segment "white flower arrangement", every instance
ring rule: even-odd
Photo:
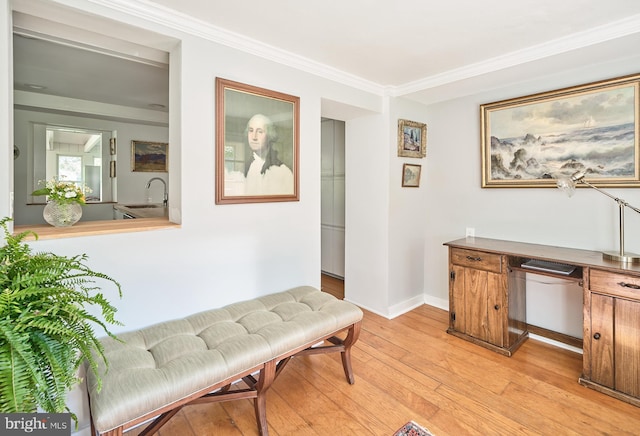
[[[58,203],[77,203],[82,205],[85,204],[85,193],[90,193],[91,189],[86,187],[82,187],[75,183],[57,180],[55,177],[47,181],[39,181],[38,184],[45,184],[44,188],[33,191],[31,195],[36,196],[46,195],[49,201],[54,201]]]

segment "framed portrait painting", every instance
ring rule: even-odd
[[[133,140],[131,143],[131,170],[134,172],[168,172],[168,143],[143,141],[139,140]]]
[[[299,97],[236,82],[216,77],[216,204],[226,204],[295,201],[299,201]]]
[[[571,175],[578,171],[586,173],[585,180],[602,187],[640,186],[639,119],[639,91],[640,75],[633,75],[487,104],[480,105],[482,156],[482,187],[555,187],[557,178]]]
[[[403,164],[402,177],[402,187],[419,187],[420,182],[421,170],[421,165],[409,164]]]
[[[399,157],[407,157],[422,158],[426,156],[427,127],[425,123],[421,123],[402,119],[398,119],[398,136],[397,140],[398,154]]]

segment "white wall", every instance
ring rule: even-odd
[[[13,142],[13,68],[0,68],[0,174],[5,175],[0,177],[0,216],[12,216],[13,200],[12,202],[13,182]],[[4,65],[12,65],[12,46],[11,5],[3,0],[0,4],[0,61]]]
[[[391,115],[389,121],[389,186],[390,195],[389,210],[389,286],[388,317],[394,317],[424,303],[425,267],[424,255],[425,251],[425,229],[427,219],[434,211],[430,204],[423,200],[428,190],[435,188],[428,183],[427,174],[429,168],[431,140],[429,136],[430,122],[425,106],[414,102],[400,99],[393,99],[391,103]],[[416,158],[398,157],[397,149],[398,119],[404,119],[427,124],[426,158]],[[419,187],[402,187],[402,168],[405,163],[421,165],[421,178]]]
[[[473,227],[477,236],[594,250],[616,250],[618,246],[618,209],[615,202],[591,189],[579,189],[570,199],[554,188],[508,189],[481,189],[479,106],[482,104],[640,72],[640,58],[637,54],[636,44],[629,42],[626,48],[618,46],[616,50],[605,50],[602,45],[593,48],[597,62],[588,62],[589,56],[583,56],[571,66],[555,70],[533,63],[481,77],[484,87],[472,94],[432,104],[425,109],[429,132],[424,194],[420,199],[429,209],[424,223],[425,241],[424,257],[425,297],[428,303],[448,307],[447,249],[441,245],[447,241],[464,237],[465,227]],[[626,212],[626,250],[640,253],[640,215],[631,211]],[[607,190],[634,205],[640,205],[640,190],[619,188]],[[578,58],[568,54],[558,57],[557,65],[566,64],[567,60]],[[465,94],[450,88],[452,96]],[[548,58],[539,64],[553,65]],[[415,206],[418,213],[422,206]]]
[[[389,251],[389,146],[388,109],[384,108],[383,114],[360,117],[346,122],[345,147],[346,170],[345,193],[345,298],[384,316],[388,315],[389,299],[389,267],[388,263]]]

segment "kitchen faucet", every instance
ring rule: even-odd
[[[167,207],[168,203],[168,196],[166,183],[162,178],[158,177],[152,177],[148,182],[146,186],[147,189],[149,189],[152,182],[156,180],[157,180],[163,183],[164,189],[163,203],[164,207]]]

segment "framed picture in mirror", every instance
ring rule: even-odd
[[[168,172],[168,143],[154,142],[137,140],[133,140],[131,147],[131,170],[134,172]]]

